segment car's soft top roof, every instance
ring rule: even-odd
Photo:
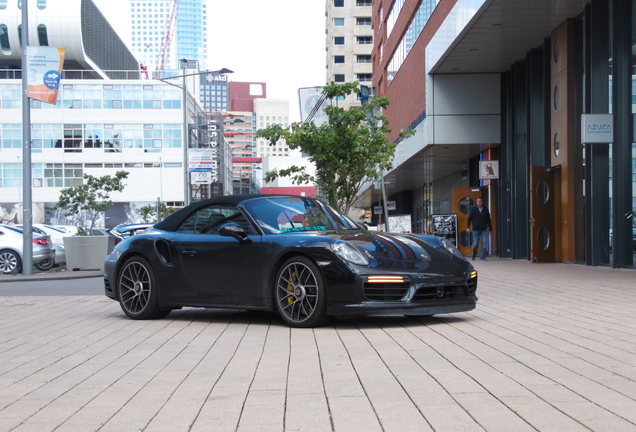
[[[174,231],[193,213],[202,208],[213,204],[224,203],[236,206],[244,201],[261,198],[290,197],[294,197],[306,199],[311,197],[285,194],[246,194],[244,195],[229,195],[211,198],[194,203],[174,213],[166,218],[162,221],[154,225],[154,228],[167,231]]]

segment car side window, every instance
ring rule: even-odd
[[[220,227],[225,224],[231,222],[237,223],[241,227],[250,234],[254,234],[247,219],[236,206],[225,204],[215,204],[200,209],[185,220],[182,224],[176,231],[181,233],[204,234],[217,234]]]

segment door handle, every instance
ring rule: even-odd
[[[181,254],[190,256],[194,256],[198,253],[196,251],[192,250],[185,250],[181,251]]]

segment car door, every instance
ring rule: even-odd
[[[176,246],[184,277],[192,293],[200,304],[213,305],[257,305],[262,303],[264,295],[262,260],[263,247],[261,236],[257,234],[246,218],[236,206],[225,204],[216,204],[202,208],[185,221],[177,231],[181,233]],[[229,222],[237,223],[248,232],[250,243],[240,243],[237,239],[220,235],[218,231],[221,226]]]

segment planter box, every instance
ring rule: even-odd
[[[107,255],[112,251],[114,244],[114,237],[110,236],[72,236],[63,238],[66,257],[66,266],[68,271],[85,270],[104,270],[104,261]]]

